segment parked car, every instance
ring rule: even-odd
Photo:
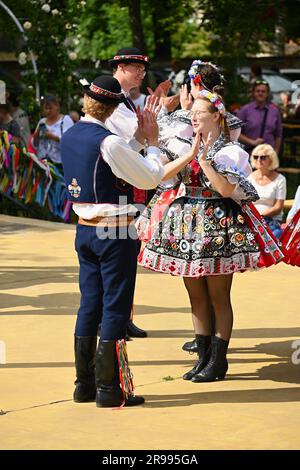
[[[293,81],[298,80],[300,80],[300,69],[298,68],[282,68],[284,69],[280,69],[280,73],[284,74],[287,77],[291,80]]]
[[[292,81],[289,77],[277,72],[273,71],[269,69],[262,69],[262,79],[266,80],[269,84],[271,92],[272,101],[279,105],[280,101],[280,93],[283,91],[288,91],[293,92],[296,88]],[[242,78],[250,83],[250,73],[251,71],[249,67],[244,67],[239,70],[239,73]]]

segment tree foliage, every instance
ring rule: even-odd
[[[103,61],[112,57],[120,47],[133,44],[139,47],[150,55],[152,59],[167,62],[172,58],[206,58],[218,63],[231,78],[230,87],[234,94],[241,86],[235,73],[237,67],[245,62],[247,54],[260,52],[262,41],[275,44],[283,43],[286,38],[299,40],[299,32],[298,19],[300,15],[300,0],[181,0],[110,0],[5,0],[6,4],[15,14],[23,25],[27,23],[26,35],[28,39],[26,43],[16,39],[22,37],[12,21],[3,10],[0,16],[0,29],[5,36],[14,40],[18,54],[23,53],[22,68],[22,81],[27,85],[23,91],[23,98],[28,101],[27,108],[31,114],[34,103],[34,77],[28,54],[30,48],[36,57],[39,72],[38,76],[42,94],[52,92],[61,97],[65,107],[71,107],[73,98],[79,97],[78,75],[83,67],[95,71]]]
[[[244,92],[245,85],[237,73],[237,67],[245,64],[247,54],[255,54],[260,51],[263,42],[276,44],[279,39],[277,32],[276,26],[282,23],[282,17],[281,0],[257,0],[254,2],[247,0],[198,0],[198,6],[203,13],[201,26],[210,36],[209,48],[210,56],[218,65],[222,66],[226,77],[230,77],[230,82],[226,88],[227,92],[226,100],[231,102],[237,99],[240,101]]]
[[[115,55],[117,49],[125,45],[130,45],[132,41],[132,36],[129,23],[128,12],[128,6],[123,6],[119,0],[103,1],[93,0],[89,0],[86,5],[84,10],[78,19],[78,24],[76,33],[76,37],[78,41],[77,46],[77,50],[80,58],[84,60],[89,59],[95,61],[108,59]],[[78,0],[70,0],[69,4],[76,4]]]
[[[108,1],[88,0],[84,14],[79,18],[78,33],[80,40],[78,50],[80,57],[96,58],[104,60],[112,57],[119,48],[132,44],[140,48],[152,56],[169,60],[173,54],[178,55],[177,47],[182,42],[177,30],[180,24],[187,23],[189,16],[193,11],[193,0],[184,0],[180,2],[176,0],[151,0],[112,0]]]
[[[41,0],[23,0],[19,2],[11,0],[6,0],[6,4],[16,16],[24,29],[27,40],[18,41],[16,52],[19,58],[21,69],[23,88],[23,100],[29,113],[33,113],[38,109],[35,100],[35,82],[36,78],[31,63],[29,51],[33,53],[36,60],[38,71],[38,80],[42,96],[49,92],[61,98],[63,107],[67,108],[71,104],[74,91],[78,87],[76,78],[73,74],[78,64],[75,49],[74,36],[77,29],[78,18],[85,6],[85,2],[69,2],[65,0],[52,0],[49,4]],[[11,38],[23,38],[14,23],[5,12],[1,12],[2,24],[10,25],[5,29]]]

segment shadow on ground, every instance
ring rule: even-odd
[[[291,356],[294,351],[291,346],[292,342],[288,341],[283,342],[263,343],[259,344],[252,348],[248,348],[230,349],[228,354],[229,364],[246,364],[267,362],[272,363],[257,369],[255,372],[248,372],[236,374],[228,373],[226,377],[226,381],[250,381],[265,380],[279,382],[283,383],[300,384],[300,365],[296,365],[292,363]],[[130,361],[131,367],[138,366],[146,367],[149,366],[160,366],[169,365],[170,369],[174,366],[182,365],[184,368],[183,373],[191,367],[195,361],[194,356],[187,356],[187,359],[177,360],[162,360]],[[40,362],[36,363],[16,363],[0,364],[0,369],[46,368],[56,368],[75,367],[73,362]],[[256,354],[262,354],[274,357],[253,358],[243,358],[243,353],[247,354],[251,353]],[[241,355],[239,357],[230,358],[232,353]],[[300,401],[300,389],[298,389],[298,397]],[[201,384],[194,385],[201,388]]]
[[[223,391],[215,391],[203,392],[203,388],[201,391],[201,384],[195,384],[195,387],[199,389],[194,393],[167,395],[144,395],[146,401],[143,406],[149,408],[161,408],[187,406],[198,404],[234,403],[274,403],[279,402],[283,403],[288,402],[296,402],[300,401],[300,391],[299,387],[282,388],[272,389],[241,390]]]

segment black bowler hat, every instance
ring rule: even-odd
[[[80,80],[81,85],[83,86],[84,92],[86,94],[95,100],[101,102],[108,104],[118,104],[124,101],[125,97],[121,91],[121,87],[118,81],[114,77],[107,75],[102,75],[95,78],[91,84],[85,79]]]
[[[132,47],[126,47],[118,50],[116,55],[111,59],[108,62],[112,68],[119,64],[120,63],[126,63],[124,64],[133,63],[139,63],[144,64],[147,69],[150,65],[148,56],[142,54],[142,53],[138,48]]]

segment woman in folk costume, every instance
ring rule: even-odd
[[[158,120],[160,131],[159,137],[161,145],[167,145],[170,139],[179,137],[184,138],[188,138],[193,135],[193,131],[190,114],[189,112],[193,103],[193,99],[196,99],[200,91],[205,89],[211,92],[215,92],[222,96],[224,93],[224,78],[217,66],[209,62],[205,62],[200,60],[194,60],[191,65],[190,69],[188,73],[190,78],[191,92],[188,93],[187,85],[182,85],[180,93],[180,99],[181,109],[174,112],[168,115],[164,114],[165,108],[162,109],[158,116]],[[239,137],[243,123],[240,119],[226,111],[226,118],[230,133],[231,140],[237,141]]]
[[[185,139],[191,138],[193,134],[193,129],[191,121],[190,111],[193,101],[202,90],[214,91],[220,95],[224,94],[224,79],[217,66],[209,62],[205,62],[200,60],[194,60],[190,68],[189,73],[191,93],[188,93],[187,84],[181,87],[180,95],[181,109],[167,116],[163,115],[163,107],[159,114],[158,119],[160,131],[159,138],[159,142],[165,152],[168,148],[172,153],[172,148],[175,148],[175,154],[179,145],[183,144]],[[241,131],[242,121],[230,113],[226,111],[226,118],[230,133],[230,137],[232,141],[237,141]],[[189,341],[184,344],[182,349],[189,352],[197,352],[196,337],[193,341]],[[159,185],[158,198],[159,192],[165,189],[169,189],[176,184],[178,189],[178,179],[174,179]],[[214,314],[212,306],[210,308],[211,315],[212,331],[214,330]],[[156,202],[154,197],[152,203]],[[198,323],[195,317],[194,322]],[[197,331],[196,323],[194,326]]]
[[[291,265],[300,267],[300,185],[296,192],[293,206],[292,207],[287,216],[287,225],[285,229],[280,238],[282,244],[286,251],[284,262]]]
[[[286,251],[286,256],[285,254],[284,262],[291,265],[300,267],[300,208],[295,215],[292,220],[286,227],[280,238],[283,247]]]
[[[258,197],[254,187],[245,179],[251,172],[247,153],[237,144],[231,142],[225,116],[225,108],[221,97],[206,90],[202,90],[193,105],[191,114],[194,131],[202,135],[202,145],[197,157],[178,174],[176,163],[179,155],[186,153],[191,143],[178,141],[177,150],[166,149],[165,155],[173,162],[174,170],[169,164],[164,179],[174,177],[182,181],[178,190],[163,191],[145,215],[150,217],[150,222],[143,225],[143,215],[140,221],[139,230],[141,238],[146,242],[139,256],[139,261],[142,266],[159,272],[182,276],[189,295],[193,315],[197,320],[197,328],[196,332],[198,360],[194,368],[184,375],[184,379],[200,382],[206,382],[224,378],[228,367],[226,356],[232,329],[233,317],[230,295],[233,273],[257,269],[275,264],[282,259],[283,255],[272,234],[252,204]],[[209,308],[211,302],[215,313],[215,334],[211,335]]]

